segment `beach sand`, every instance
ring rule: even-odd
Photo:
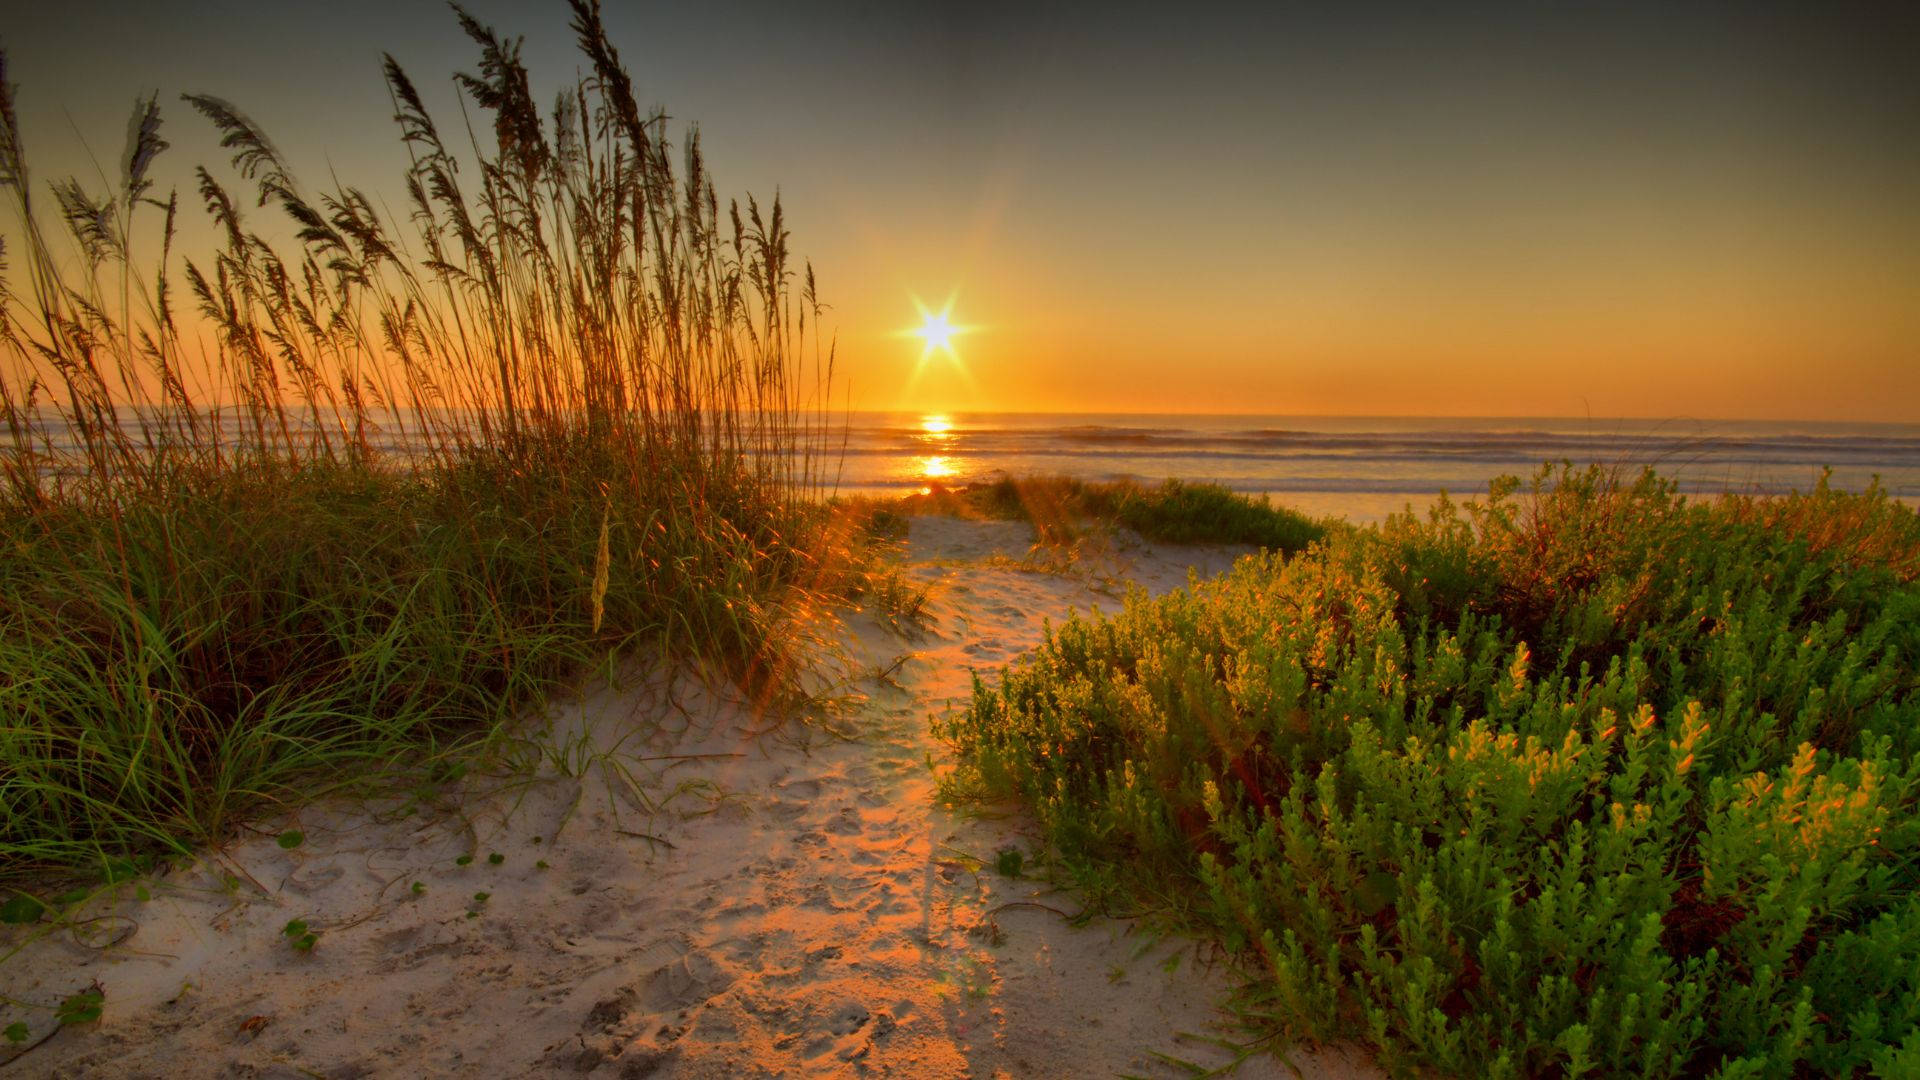
[[[1030,826],[1015,812],[936,806],[935,777],[950,755],[928,732],[928,719],[966,701],[975,669],[986,675],[1039,639],[1044,619],[1119,603],[1126,580],[1158,592],[1230,566],[1235,550],[1147,545],[1123,532],[1073,562],[1030,558],[1027,524],[912,518],[904,573],[931,593],[918,630],[851,615],[842,633],[845,707],[825,721],[775,721],[718,692],[641,673],[590,680],[577,698],[554,704],[549,729],[528,737],[548,758],[537,774],[466,778],[431,811],[404,815],[404,802],[313,805],[181,870],[94,902],[87,922],[30,941],[8,926],[7,994],[46,1006],[93,985],[104,994],[101,1019],[56,1032],[50,1011],[32,1011],[30,1049],[5,1070],[13,1075],[291,1077],[588,1075],[619,1078],[773,1076],[1016,1077],[1187,1075],[1158,1054],[1212,1067],[1235,1056],[1199,1037],[1232,1038],[1214,1005],[1234,983],[1214,951],[1130,920],[1099,918],[1074,926],[1075,897],[995,869],[998,851],[1035,846]],[[1291,1061],[1306,1078],[1379,1075],[1357,1050],[1295,1048]],[[1235,1076],[1296,1076],[1289,1065],[1263,1053]],[[297,918],[318,935],[310,953],[296,952],[282,928]],[[296,827],[305,842],[284,851],[274,834]]]

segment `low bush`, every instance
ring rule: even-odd
[[[1474,1076],[1780,1076],[1920,1073],[1920,819],[1914,814],[1920,722],[1920,528],[1882,492],[1688,502],[1661,478],[1565,469],[1538,477],[1529,492],[1502,480],[1486,500],[1331,536],[1300,557],[1252,556],[1227,575],[1154,600],[1135,594],[1118,616],[1069,618],[942,726],[960,754],[950,796],[1023,799],[1039,819],[1055,871],[1102,902],[1147,900],[1218,937],[1253,975],[1241,1008],[1285,1037],[1365,1040],[1389,1070]]]
[[[1326,526],[1289,509],[1272,505],[1268,500],[1239,494],[1219,485],[1169,479],[1151,488],[1127,481],[1095,483],[1068,477],[1000,477],[993,481],[957,489],[943,489],[904,500],[906,507],[1033,522],[1043,536],[1073,532],[1083,520],[1110,522],[1132,529],[1144,538],[1159,542],[1241,544],[1290,553],[1301,551],[1325,534]]]

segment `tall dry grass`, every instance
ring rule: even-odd
[[[602,649],[645,641],[738,678],[769,699],[790,687],[809,589],[825,578],[805,501],[820,473],[832,349],[821,344],[812,268],[793,260],[782,206],[720,201],[695,135],[673,144],[663,114],[641,110],[594,0],[569,0],[586,74],[543,111],[533,99],[519,44],[453,9],[480,62],[455,80],[474,111],[453,141],[393,56],[383,62],[399,137],[407,149],[405,222],[388,220],[362,188],[308,191],[264,132],[232,104],[207,94],[182,95],[231,153],[230,171],[196,167],[186,193],[158,181],[166,144],[158,99],[136,102],[116,188],[98,193],[71,179],[35,186],[0,56],[0,185],[15,210],[0,286],[0,736],[0,874],[48,864],[103,865],[215,838],[235,817],[365,766],[485,737]],[[183,214],[205,212],[221,240],[205,254],[176,251]]]

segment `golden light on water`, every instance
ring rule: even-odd
[[[912,462],[915,477],[926,482],[940,482],[956,477],[959,472],[959,465],[949,452],[956,448],[956,437],[951,419],[946,414],[930,413],[920,419],[919,430],[911,436],[924,450],[940,452],[917,456]]]

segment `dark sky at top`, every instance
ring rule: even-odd
[[[782,192],[801,248],[819,266],[861,405],[1126,409],[1176,361],[1183,375],[1168,408],[1347,412],[1603,412],[1920,419],[1920,11],[1917,4],[1112,5],[712,3],[613,4],[605,20],[645,100],[700,126],[724,191]],[[160,89],[176,173],[220,154],[177,93],[206,90],[234,101],[266,126],[303,174],[397,192],[399,151],[377,67],[382,50],[399,57],[447,121],[458,115],[447,73],[472,66],[473,51],[443,6],[422,2],[128,4],[7,2],[0,28],[39,177],[88,169],[85,146],[111,170],[134,94]],[[525,40],[542,97],[579,71],[563,5],[473,2],[475,16]],[[912,349],[890,335],[913,318],[910,297],[954,302],[974,380],[903,384]]]

